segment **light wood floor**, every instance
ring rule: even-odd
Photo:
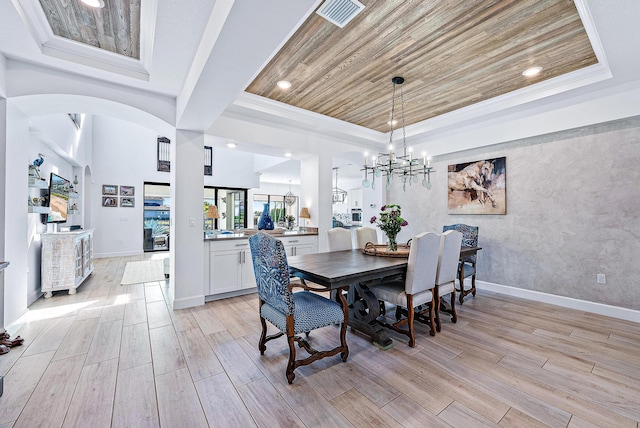
[[[392,350],[379,350],[362,337],[349,331],[350,359],[343,364],[337,355],[297,370],[294,385],[288,385],[284,375],[287,353],[285,339],[270,342],[264,357],[257,350],[259,323],[255,294],[206,304],[201,307],[170,313],[163,297],[163,282],[119,286],[126,262],[147,257],[96,259],[96,270],[75,296],[57,292],[52,299],[40,299],[31,306],[27,321],[10,327],[11,334],[25,337],[25,344],[0,357],[0,373],[5,374],[4,394],[0,399],[0,427],[198,427],[301,426],[414,427],[539,426],[570,427],[637,427],[640,420],[640,325],[504,296],[480,292],[459,308],[459,323],[453,324],[446,319],[441,333],[431,338],[423,325],[418,327],[417,347],[410,349],[399,335]],[[329,327],[312,333],[310,342],[320,349],[324,343],[333,347],[337,340],[337,327]]]

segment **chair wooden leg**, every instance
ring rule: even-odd
[[[261,316],[260,317],[262,329],[262,330],[258,346],[258,347],[261,354],[262,356],[266,350],[266,346],[265,346],[267,339],[267,327],[265,319]],[[264,302],[260,299],[259,308],[259,312]]]
[[[429,316],[430,324],[429,322],[430,328],[430,332],[429,332],[431,336],[435,336],[436,332],[436,328],[434,320],[434,315],[435,297],[434,299],[429,305]]]
[[[292,316],[287,316],[287,339],[289,347],[289,358],[286,371],[286,377],[289,384],[293,382],[295,375],[294,371],[296,367],[296,363],[295,359],[296,355],[295,345],[294,320]]]
[[[472,296],[476,297],[476,286],[475,282],[476,280],[476,276],[475,272],[472,276],[472,284],[471,286]]]
[[[455,286],[451,294],[451,321],[454,323],[458,322],[457,321],[457,314],[455,306],[455,298],[456,293]]]
[[[407,312],[409,335],[409,341],[408,343],[410,347],[415,347],[414,321],[415,314],[414,311],[412,295],[408,293],[407,298]]]
[[[435,327],[437,332],[441,332],[440,308],[440,299],[441,301],[437,288],[438,287],[434,288],[435,293],[434,296],[434,303]]]
[[[259,346],[258,347],[261,354],[262,355],[264,355],[266,348],[265,344],[266,342],[266,338],[267,328],[265,319],[262,317],[260,317],[261,320],[262,330],[259,342]]]
[[[343,362],[346,362],[349,354],[349,351],[346,339],[347,328],[348,324],[348,306],[346,301],[342,292],[340,292],[337,301],[340,303],[343,310],[344,320],[341,324],[340,333],[340,338],[341,346],[342,350],[340,355]]]

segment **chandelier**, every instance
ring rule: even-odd
[[[340,203],[344,203],[345,199],[346,199],[347,193],[345,190],[339,188],[338,185],[338,168],[334,166],[335,174],[335,185],[332,192],[332,198],[333,204]]]
[[[430,160],[423,151],[421,158],[413,158],[412,148],[407,148],[406,143],[406,135],[404,119],[404,102],[402,86],[404,79],[403,77],[392,77],[393,89],[391,114],[388,153],[382,153],[372,156],[372,164],[368,165],[368,154],[365,152],[364,165],[362,171],[364,171],[364,179],[362,182],[363,187],[375,189],[375,181],[376,177],[384,176],[387,192],[391,189],[392,180],[394,175],[399,176],[403,186],[403,190],[406,190],[406,183],[410,185],[418,182],[420,174],[423,176],[422,185],[427,189],[431,189],[430,173],[435,172],[431,166]],[[403,145],[401,154],[396,154],[393,149],[393,141],[394,127],[397,123],[395,116],[396,86],[400,86],[402,140]],[[372,181],[368,180],[371,173]]]
[[[289,180],[289,192],[286,193],[284,197],[284,203],[285,201],[286,205],[291,206],[294,204],[295,204],[297,198],[296,197],[291,191],[291,180]]]

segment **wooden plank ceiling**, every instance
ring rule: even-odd
[[[389,131],[392,87],[391,77],[404,76],[405,124],[409,125],[597,63],[595,55],[572,0],[498,0],[450,1],[436,0],[411,1],[391,0],[360,0],[367,8],[342,29],[313,13],[259,74],[245,91],[382,132]],[[535,78],[526,78],[520,73],[530,66],[543,66],[543,72]],[[278,80],[289,80],[293,86],[284,92],[275,85]]]
[[[105,8],[92,8],[83,4],[80,0],[39,0],[51,28],[55,35],[133,58],[139,59],[140,51],[140,0],[105,0]]]

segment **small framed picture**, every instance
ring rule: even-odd
[[[135,198],[129,197],[121,197],[120,200],[120,206],[123,207],[134,207],[135,205]]]
[[[102,206],[105,207],[117,207],[118,205],[118,198],[116,197],[109,197],[111,196],[105,197],[103,195],[102,200]]]
[[[135,187],[133,186],[120,186],[120,196],[127,196],[131,197],[134,196],[135,192]]]
[[[118,186],[116,185],[102,185],[102,194],[112,196],[110,195],[117,196],[118,194]]]

